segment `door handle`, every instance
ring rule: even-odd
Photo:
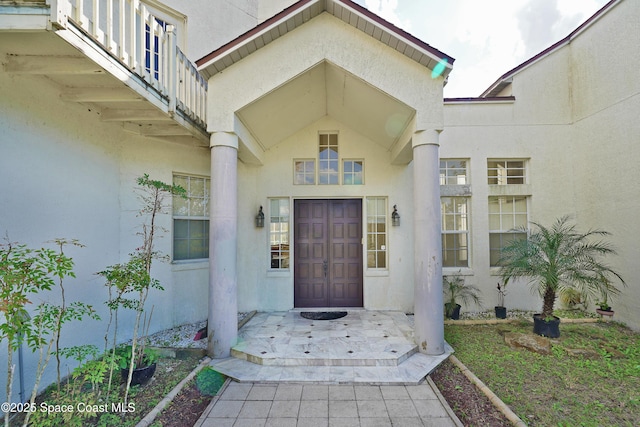
[[[326,260],[324,260],[323,263],[323,268],[324,276],[326,279],[327,275],[328,265],[328,261]]]

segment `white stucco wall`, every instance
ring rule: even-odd
[[[637,261],[640,257],[639,235],[636,218],[637,203],[640,193],[636,183],[640,182],[640,172],[636,163],[640,156],[640,123],[637,119],[640,115],[640,57],[637,53],[640,40],[640,9],[635,2],[627,0],[621,2],[585,31],[571,44],[572,64],[572,104],[574,115],[572,150],[575,165],[574,174],[577,188],[576,197],[577,211],[582,224],[605,229],[613,234],[611,238],[620,256],[611,259],[611,264],[619,270],[628,284],[621,297],[614,299],[611,304],[616,312],[615,317],[640,330],[640,287],[637,279],[640,274],[640,268]]]
[[[101,122],[98,113],[78,104],[61,102],[57,88],[45,78],[0,73],[0,173],[5,184],[0,192],[0,233],[31,247],[50,246],[46,242],[59,237],[79,240],[86,248],[67,247],[66,253],[74,259],[76,278],[65,280],[67,302],[79,300],[94,306],[104,321],[71,322],[63,331],[62,346],[94,344],[102,348],[108,312],[105,302],[108,298],[103,279],[94,274],[109,265],[126,260],[128,254],[141,244],[136,234],[140,218],[134,217],[139,206],[132,192],[137,177],[146,172],[153,178],[171,182],[173,172],[209,175],[208,150],[144,139],[125,132],[119,124]],[[147,307],[155,306],[150,332],[206,318],[207,284],[207,263],[174,265],[157,262],[152,274],[161,280],[166,291],[151,294]],[[34,355],[28,350],[25,354],[25,370],[26,390],[30,390],[35,369]],[[131,336],[133,314],[122,311],[119,338],[124,340]],[[35,305],[43,301],[58,302],[58,291],[32,297],[31,315]],[[171,254],[172,235],[168,234],[158,241],[158,249]],[[43,388],[55,379],[55,365],[51,363],[41,384]],[[171,232],[171,216],[162,216],[163,225]],[[6,354],[0,354],[0,365],[6,362]],[[6,371],[1,371],[0,382],[4,384]],[[14,382],[14,398],[19,385]]]
[[[228,111],[236,111],[319,63],[327,60],[416,110],[416,129],[421,130],[442,128],[442,88],[440,79],[431,80],[429,70],[396,51],[376,41],[361,31],[324,12],[312,20],[283,36],[209,79],[209,102],[207,112],[207,124],[210,132],[221,131],[233,132],[235,127],[234,116]]]
[[[485,307],[493,306],[496,296],[495,288],[498,277],[488,268],[488,212],[487,199],[492,191],[487,183],[487,158],[528,158],[529,188],[515,189],[511,194],[530,194],[529,219],[546,224],[565,214],[571,214],[582,231],[599,227],[613,233],[611,240],[621,256],[611,258],[610,262],[629,283],[621,298],[614,299],[613,305],[618,319],[637,329],[640,324],[640,292],[635,279],[639,272],[636,260],[639,254],[634,218],[638,190],[632,184],[640,180],[635,162],[640,153],[636,143],[640,137],[640,126],[637,119],[640,109],[640,82],[637,71],[640,66],[640,57],[630,53],[637,51],[640,30],[636,25],[640,17],[640,11],[631,1],[622,1],[570,43],[515,74],[508,92],[517,98],[513,103],[453,103],[445,105],[445,130],[441,135],[441,158],[470,158],[472,262],[467,280],[479,286],[485,296]],[[507,307],[533,309],[541,308],[540,298],[531,295],[526,287],[510,284],[506,301]]]
[[[163,0],[164,3],[186,15],[188,22],[186,56],[193,61],[197,60],[230,41],[293,4],[295,0],[270,0],[266,1],[252,0]]]

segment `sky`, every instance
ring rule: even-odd
[[[430,45],[456,59],[444,91],[444,97],[474,97],[479,95],[505,73],[566,36],[608,2],[607,0],[354,0],[359,4]]]

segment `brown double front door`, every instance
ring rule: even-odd
[[[362,201],[358,199],[346,200],[294,200],[294,303],[295,307],[363,307],[363,266],[362,243]]]

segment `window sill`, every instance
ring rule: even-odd
[[[282,269],[284,270],[267,270],[266,275],[268,277],[290,277],[291,275],[291,270],[287,269]]]
[[[384,277],[389,276],[389,270],[385,269],[386,270],[366,270],[365,272],[365,276],[368,277]]]
[[[172,261],[172,271],[182,271],[190,270],[209,269],[209,259],[199,259],[197,260],[186,260]]]
[[[471,268],[467,267],[443,267],[442,270],[443,275],[450,276],[454,275],[465,276],[473,276],[474,274],[473,270]]]

